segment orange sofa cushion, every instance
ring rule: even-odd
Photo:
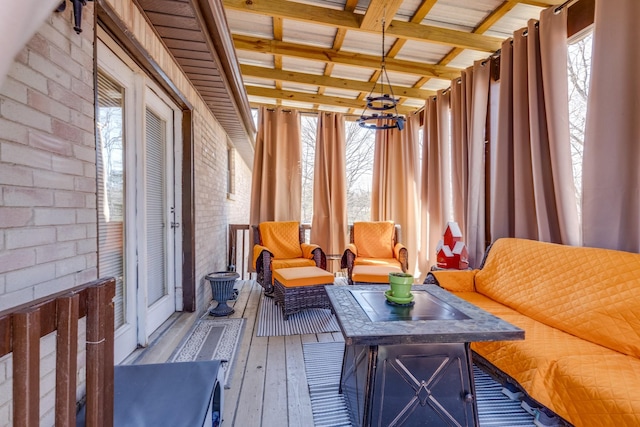
[[[262,245],[266,247],[272,253],[274,258],[299,258],[303,255],[300,242],[299,231],[299,223],[294,221],[275,221],[271,222],[263,222],[259,224],[259,228]]]
[[[629,355],[640,357],[640,287],[640,254],[595,248],[575,247],[514,238],[497,239],[489,251],[484,267],[475,274],[476,291],[542,323],[589,341]]]
[[[394,239],[394,223],[390,221],[380,221],[378,222],[354,222],[353,229],[354,243],[357,248],[357,256],[368,258],[393,258]]]

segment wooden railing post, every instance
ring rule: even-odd
[[[40,352],[40,310],[36,308],[29,308],[12,314],[13,332],[13,407],[14,427],[29,427],[39,425],[39,412],[40,396],[39,389],[40,381],[39,374]]]
[[[55,415],[55,426],[69,426],[75,424],[76,413],[77,353],[79,301],[79,294],[68,294],[57,299],[57,312],[56,316],[57,322],[56,369],[56,392]]]
[[[113,426],[114,390],[114,322],[115,324],[114,315],[115,279],[104,284],[105,300],[105,329],[104,333],[105,339],[104,354],[104,385],[105,389],[104,408],[104,425],[109,427]]]
[[[104,411],[105,391],[103,387],[104,383],[105,343],[105,296],[104,287],[97,285],[88,288],[87,305],[86,348],[86,382],[87,388],[86,411],[86,425],[92,427],[102,427],[104,424]]]

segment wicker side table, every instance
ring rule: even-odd
[[[227,300],[232,299],[235,281],[239,278],[239,274],[236,272],[216,272],[209,274],[204,278],[210,282],[212,293],[212,299],[217,301],[218,305],[216,307],[209,310],[210,315],[219,317],[222,316],[227,316],[234,313],[234,309],[227,305]]]

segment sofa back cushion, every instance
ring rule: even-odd
[[[377,221],[375,222],[355,222],[353,226],[353,240],[358,252],[358,257],[375,258],[393,258],[394,236],[394,223],[390,221]]]
[[[300,236],[299,223],[294,221],[273,221],[271,222],[263,222],[259,224],[260,235],[262,244],[271,252],[276,259],[285,259],[298,258],[302,257],[302,251],[300,243]]]
[[[626,354],[640,357],[640,254],[603,249],[568,246],[521,239],[506,238],[497,240],[489,251],[483,267],[475,277],[475,285],[478,292],[506,305],[536,320],[581,338]]]

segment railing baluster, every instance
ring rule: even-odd
[[[57,329],[56,362],[56,389],[55,424],[61,426],[69,426],[75,423],[76,408],[77,362],[78,319],[79,307],[79,294],[68,294],[57,299]]]
[[[40,397],[39,388],[40,382],[39,373],[40,351],[40,310],[36,308],[30,308],[14,313],[13,318],[13,407],[14,426],[23,427],[29,427],[39,425],[39,409]]]

